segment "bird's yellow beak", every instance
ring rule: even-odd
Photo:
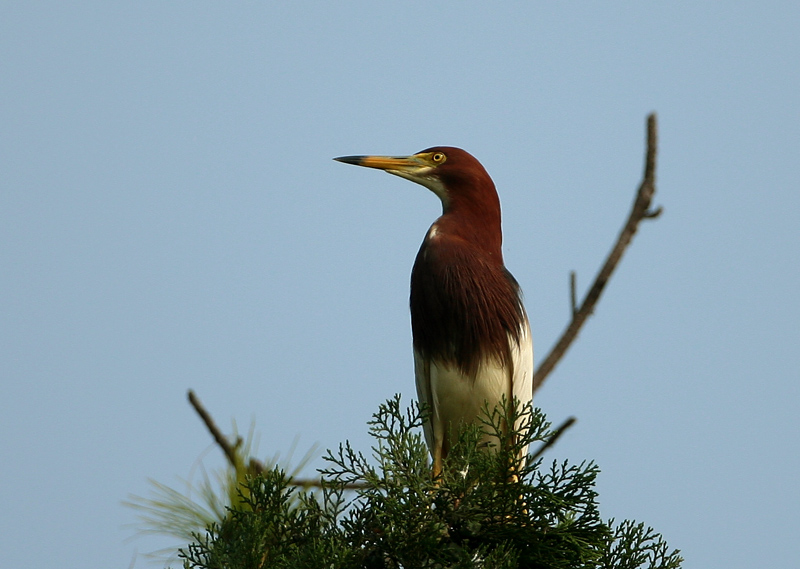
[[[382,156],[349,156],[334,158],[334,160],[345,163],[383,170],[388,173],[404,178],[427,187],[442,199],[444,204],[448,199],[446,189],[436,174],[436,167],[446,159],[442,152],[422,152],[409,156],[400,157]]]
[[[398,157],[384,156],[349,156],[334,158],[334,160],[349,164],[372,168],[380,169],[393,174],[411,176],[423,174],[430,169],[431,165],[419,155],[413,155],[411,156]]]

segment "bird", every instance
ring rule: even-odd
[[[423,425],[424,436],[432,458],[432,476],[438,478],[459,430],[470,424],[480,424],[484,411],[497,409],[503,401],[529,405],[533,396],[533,349],[530,324],[523,303],[519,284],[505,266],[502,251],[501,207],[495,184],[481,163],[466,151],[455,147],[435,146],[409,156],[346,156],[335,158],[339,162],[382,170],[426,187],[440,199],[443,211],[426,232],[411,272],[410,305],[416,386],[419,403],[430,412]],[[482,446],[492,449],[500,444],[498,437],[483,433]],[[518,462],[527,454],[527,448],[521,448]]]

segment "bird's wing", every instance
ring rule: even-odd
[[[512,368],[512,396],[518,400],[520,408],[531,403],[533,396],[533,347],[530,326],[526,315],[522,325],[519,343],[512,340],[510,341]],[[522,419],[518,419],[514,429],[521,429]],[[527,454],[527,446],[523,451],[522,455]]]

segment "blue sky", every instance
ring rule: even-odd
[[[126,542],[136,515],[120,503],[131,494],[148,495],[148,477],[171,484],[188,475],[211,441],[184,398],[192,387],[226,431],[256,422],[262,458],[317,444],[324,450],[346,440],[367,449],[366,422],[379,403],[397,393],[414,397],[407,298],[410,267],[425,230],[440,212],[435,195],[398,178],[333,162],[332,157],[351,154],[407,154],[438,144],[461,146],[479,158],[495,180],[503,206],[506,263],[524,289],[538,361],[568,322],[568,271],[576,270],[580,294],[588,286],[624,221],[642,172],[645,116],[656,110],[661,131],[656,204],[665,207],[661,219],[643,224],[591,320],[535,401],[554,420],[579,419],[548,457],[597,460],[602,515],[645,521],[685,554],[687,568],[790,567],[796,560],[800,423],[800,222],[800,72],[800,7],[790,2],[558,3],[437,2],[109,3],[5,2],[0,9],[0,445],[0,547],[4,566],[146,567],[142,554],[163,543],[153,537]],[[202,459],[209,470],[224,463],[214,448]]]

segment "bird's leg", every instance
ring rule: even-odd
[[[522,468],[525,457],[518,456],[514,462],[511,473],[509,479],[509,483],[517,485],[520,481],[519,472]],[[524,497],[521,493],[518,500],[522,507],[523,514],[527,519],[528,513],[527,505],[524,500]]]
[[[519,478],[518,473],[520,469],[521,465],[521,461],[524,460],[522,457],[516,456],[514,461],[511,467],[511,472],[509,476],[509,481],[512,483],[519,483]],[[512,448],[516,447],[516,435],[512,435],[511,442]]]
[[[437,445],[434,450],[433,457],[432,477],[437,483],[441,476],[443,468],[442,465],[442,455],[441,446]]]

